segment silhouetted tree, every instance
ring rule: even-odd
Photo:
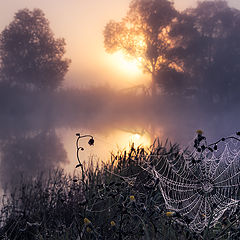
[[[240,70],[239,62],[240,56],[240,11],[229,7],[226,1],[206,1],[200,2],[196,8],[189,9],[180,15],[178,15],[178,19],[174,22],[171,29],[170,36],[174,38],[175,46],[169,53],[181,62],[184,71],[191,79],[191,83],[204,97],[208,96],[208,101],[214,102],[229,103],[239,100],[239,96],[240,80],[239,82]]]
[[[67,162],[67,157],[66,152],[60,140],[53,129],[48,131],[43,131],[39,133],[33,135],[23,136],[14,136],[6,140],[1,142],[1,162],[0,166],[1,172],[1,182],[4,186],[7,183],[11,184],[19,180],[22,173],[25,176],[33,176],[37,173],[58,167],[59,165]]]
[[[52,90],[57,88],[61,84],[68,69],[69,64],[69,60],[63,58],[65,51],[65,43],[64,39],[56,39],[49,26],[49,22],[45,17],[43,12],[39,9],[35,9],[31,11],[27,9],[23,9],[16,13],[14,19],[3,31],[0,36],[1,80],[7,82],[11,85],[25,87],[32,89],[46,90],[47,89]]]
[[[156,74],[156,80],[161,89],[162,95],[167,95],[171,96],[181,97],[186,93],[190,86],[189,87],[189,82],[188,73],[181,70],[182,71],[178,71],[172,67],[166,66],[166,67],[159,70]]]
[[[127,56],[136,59],[145,72],[150,73],[152,77],[152,88],[153,94],[155,94],[156,86],[156,78],[157,72],[161,69],[170,67],[175,69],[177,63],[170,59],[166,58],[167,51],[172,47],[172,43],[169,39],[168,34],[169,30],[169,26],[176,17],[178,12],[174,8],[172,2],[165,0],[133,0],[129,6],[129,10],[125,18],[123,18],[121,22],[110,21],[106,26],[104,32],[104,40],[106,51],[112,53],[121,50]]]

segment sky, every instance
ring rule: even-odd
[[[66,56],[72,60],[68,74],[66,75],[65,86],[76,87],[88,87],[94,85],[109,85],[118,88],[122,88],[129,87],[148,82],[149,76],[142,73],[134,63],[127,62],[122,55],[118,53],[111,55],[105,52],[103,40],[103,34],[104,26],[112,19],[118,21],[126,14],[130,0],[50,0],[12,0],[2,1],[0,19],[0,32],[12,21],[15,12],[20,9],[27,8],[31,9],[35,8],[39,8],[43,10],[47,18],[50,22],[50,26],[56,37],[63,37],[66,41]],[[183,10],[189,7],[196,7],[197,0],[175,0],[174,2],[177,9]],[[229,5],[240,9],[240,0],[228,0]]]

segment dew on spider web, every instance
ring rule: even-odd
[[[210,227],[219,220],[226,210],[236,207],[240,199],[238,195],[240,182],[240,155],[239,140],[230,141],[222,143],[223,147],[212,153],[211,151],[207,150],[200,153],[195,149],[191,153],[187,152],[183,153],[181,157],[176,158],[174,154],[170,154],[164,158],[161,158],[161,166],[157,169],[149,166],[148,170],[152,176],[159,179],[159,186],[168,209],[178,212],[182,216],[175,220],[187,225],[192,230],[196,232],[202,232],[206,226],[210,223]],[[153,150],[153,154],[157,155]],[[188,218],[188,222],[184,221]]]

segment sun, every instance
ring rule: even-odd
[[[140,61],[139,61],[136,59],[129,59],[120,51],[111,55],[112,59],[113,62],[116,68],[120,71],[124,73],[129,76],[141,76],[142,74],[141,66],[140,65]]]
[[[145,131],[141,130],[132,130],[132,131],[129,129],[122,129],[120,130],[115,130],[114,133],[116,139],[115,140],[115,141],[117,145],[120,149],[128,149],[128,147],[132,146],[133,143],[135,147],[141,146],[145,147],[149,147],[151,144],[151,138],[149,133]]]
[[[141,135],[137,133],[135,135],[134,133],[131,137],[133,142],[138,141],[141,137]]]

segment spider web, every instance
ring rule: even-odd
[[[185,225],[193,231],[198,232],[202,232],[206,226],[212,226],[223,215],[226,210],[233,210],[237,205],[239,201],[240,171],[240,153],[239,142],[235,140],[230,140],[221,147],[223,148],[213,152],[207,150],[200,153],[196,150],[189,152],[184,152],[176,157],[176,154],[167,154],[163,157],[159,157],[159,163],[153,167],[149,166],[148,170],[155,179],[159,179],[159,186],[165,201],[166,208],[172,211],[179,213],[178,221]],[[152,156],[158,156],[153,147]]]

